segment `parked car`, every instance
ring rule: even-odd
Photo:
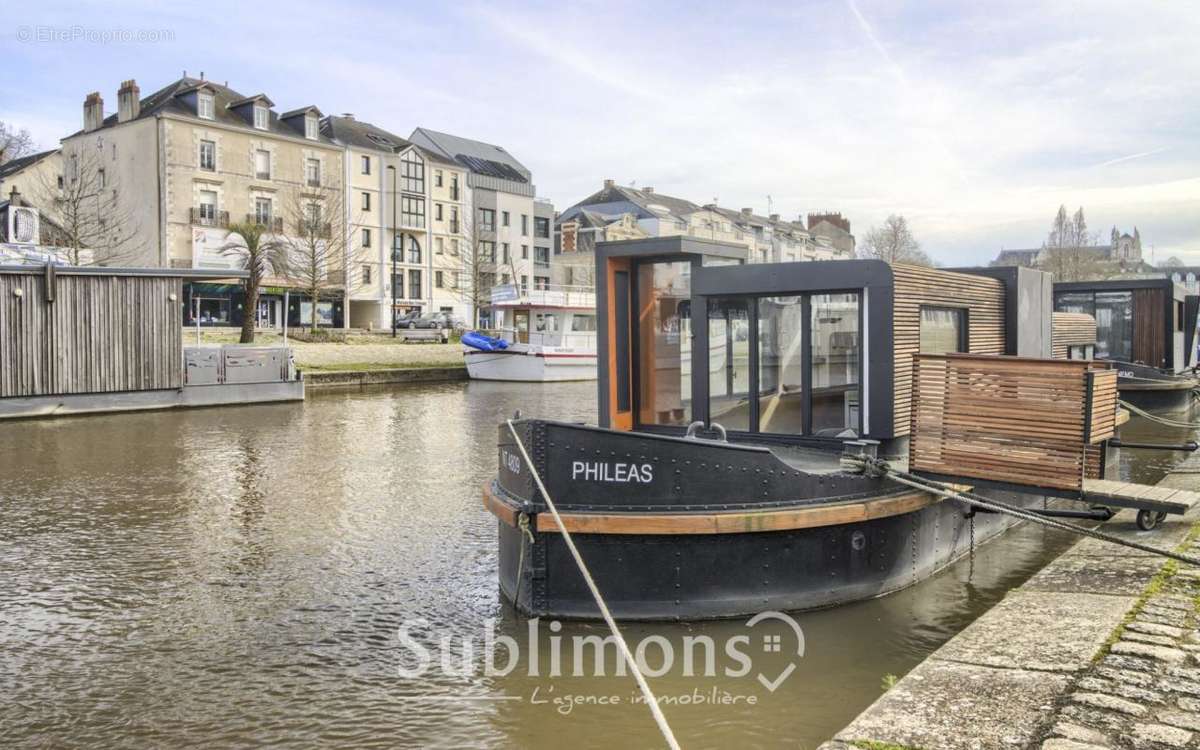
[[[415,321],[413,327],[418,328],[463,330],[466,326],[460,319],[456,318],[453,314],[444,312],[437,312],[423,315]]]
[[[414,328],[417,320],[422,317],[419,311],[414,310],[396,315],[396,327],[401,329]]]

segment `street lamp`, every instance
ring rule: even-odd
[[[396,257],[397,253],[396,247],[398,235],[396,217],[396,204],[398,200],[396,167],[388,164],[387,169],[391,172],[392,184],[392,196],[393,200],[392,213],[393,241],[391,249],[391,259],[392,271],[391,276],[392,306],[391,310],[392,326],[392,338],[397,337],[397,312],[396,265],[397,261]]]

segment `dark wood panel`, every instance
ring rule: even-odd
[[[1134,360],[1153,367],[1166,367],[1165,341],[1167,324],[1165,316],[1165,304],[1164,289],[1133,289],[1133,341],[1132,352]]]

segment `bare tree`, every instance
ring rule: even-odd
[[[147,239],[140,234],[138,217],[131,207],[120,200],[120,186],[115,165],[106,166],[102,151],[81,143],[75,148],[63,151],[63,175],[43,171],[35,188],[38,193],[35,204],[51,218],[57,226],[56,238],[72,265],[104,265],[130,261],[138,256]]]
[[[1059,209],[1052,223],[1052,227],[1040,254],[1039,267],[1052,274],[1054,281],[1074,281],[1098,278],[1104,276],[1103,260],[1099,257],[1093,247],[1097,236],[1089,231],[1082,206],[1071,217],[1063,204]]]
[[[229,226],[225,244],[218,249],[221,254],[237,259],[238,263],[250,275],[244,280],[245,295],[244,312],[239,342],[243,344],[254,343],[255,318],[262,281],[272,268],[272,262],[286,250],[284,240],[270,233],[272,228],[255,221],[233,223]]]
[[[927,266],[933,265],[928,255],[923,251],[909,228],[906,218],[902,215],[893,214],[888,216],[882,227],[873,227],[867,232],[859,251],[861,257],[884,260],[889,263],[908,263]]]
[[[283,207],[284,233],[270,259],[276,273],[308,295],[311,305],[308,326],[313,333],[317,330],[318,305],[321,300],[343,298],[348,306],[353,276],[347,267],[350,249],[347,234],[340,228],[362,224],[361,220],[348,216],[344,192],[340,186],[299,186],[285,197]]]
[[[1176,256],[1171,256],[1163,262],[1162,267],[1165,268],[1179,268],[1185,266],[1181,259]]]
[[[25,128],[18,129],[13,125],[0,120],[0,165],[36,152],[36,147],[29,131]]]
[[[471,193],[467,191],[461,218],[462,225],[459,239],[457,265],[446,288],[459,299],[468,305],[471,312],[473,327],[479,327],[481,310],[491,305],[491,291],[496,283],[497,273],[495,236],[493,231],[486,230],[475,213],[475,208],[470,199]],[[452,239],[451,255],[455,253]]]

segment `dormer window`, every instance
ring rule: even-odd
[[[269,111],[266,106],[260,105],[255,105],[253,109],[253,114],[254,128],[267,131],[269,123]]]
[[[199,91],[197,97],[197,113],[200,118],[210,120],[214,119],[214,96],[211,92]]]
[[[305,117],[305,137],[311,140],[318,140],[319,136],[318,120],[315,116],[309,115]]]

